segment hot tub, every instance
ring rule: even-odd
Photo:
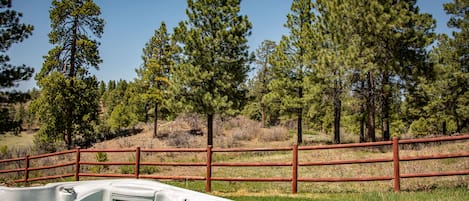
[[[185,189],[153,181],[140,179],[118,179],[116,180],[100,180],[90,181],[68,182],[51,183],[44,186],[36,187],[11,188],[7,187],[0,187],[0,201],[228,201],[228,199],[218,197]]]

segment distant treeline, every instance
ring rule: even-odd
[[[30,115],[17,115],[25,103],[2,103],[2,107],[16,112],[1,112],[24,123],[31,122],[32,116],[40,127],[36,137],[36,143],[50,149],[60,142],[65,142],[68,148],[79,142],[86,143],[110,134],[133,128],[140,122],[153,121],[157,137],[157,119],[172,119],[180,113],[197,113],[207,116],[207,144],[212,144],[214,115],[230,116],[243,115],[259,121],[265,128],[292,120],[296,121],[297,142],[302,143],[303,126],[317,132],[330,133],[334,143],[341,143],[341,132],[353,133],[362,141],[389,140],[391,136],[404,134],[419,135],[460,133],[469,131],[469,70],[468,66],[469,44],[467,2],[455,0],[442,5],[449,16],[448,26],[454,30],[452,36],[435,33],[436,20],[429,14],[420,12],[415,1],[371,0],[342,1],[338,0],[293,0],[290,13],[286,17],[285,27],[290,31],[279,41],[264,40],[254,53],[248,51],[247,39],[253,27],[247,16],[240,14],[240,0],[226,1],[212,0],[206,1],[188,0],[187,18],[169,32],[164,21],[142,49],[142,65],[136,69],[137,78],[130,81],[123,80],[99,81],[89,72],[89,68],[98,68],[101,61],[98,50],[99,40],[104,30],[104,21],[100,16],[100,8],[90,0],[53,0],[50,13],[52,30],[48,37],[54,46],[45,57],[42,69],[35,77],[40,90],[32,92],[27,109]]]

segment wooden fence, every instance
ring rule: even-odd
[[[294,145],[289,147],[265,148],[213,148],[209,146],[206,148],[173,148],[151,149],[141,149],[139,146],[134,149],[78,149],[47,154],[2,160],[0,160],[0,164],[12,162],[21,162],[25,163],[23,168],[0,170],[0,174],[18,172],[24,172],[24,178],[14,181],[27,183],[35,181],[46,180],[69,177],[73,177],[77,182],[82,177],[107,177],[130,178],[162,179],[177,180],[206,180],[206,191],[210,193],[212,181],[263,182],[291,182],[292,193],[297,193],[297,188],[298,182],[357,182],[394,180],[394,189],[396,192],[400,191],[400,179],[405,178],[430,177],[443,176],[469,175],[469,169],[439,172],[417,173],[401,174],[399,166],[401,161],[409,161],[452,158],[469,157],[469,152],[464,152],[422,156],[399,156],[399,145],[408,144],[436,142],[463,140],[469,140],[469,135],[463,135],[459,136],[454,136],[420,139],[401,140],[394,138],[390,141],[333,145],[301,146]],[[309,178],[299,177],[298,172],[298,167],[305,166],[318,166],[333,165],[356,164],[364,164],[367,163],[392,163],[393,175],[352,178]],[[378,158],[355,160],[345,160],[318,162],[298,162],[298,152],[308,150],[315,150],[345,148],[376,147],[374,146],[392,146],[393,157],[385,158]],[[212,167],[271,167],[278,166],[291,167],[291,177],[269,178],[246,178],[212,177]],[[212,158],[215,153],[228,152],[267,152],[290,151],[292,155],[292,161],[284,162],[213,162]],[[148,175],[140,174],[141,166],[195,166],[206,167],[206,176],[168,176]],[[191,152],[206,153],[206,162],[142,162],[140,157],[141,153],[154,153],[157,152],[163,153],[174,152]],[[131,152],[135,153],[135,162],[93,162],[81,160],[81,153],[97,153],[99,152]],[[80,165],[129,165],[134,166],[135,174],[112,174],[86,173],[80,172]],[[75,154],[75,161],[46,166],[34,167],[30,167],[30,160],[62,155],[67,154]],[[71,173],[43,177],[29,178],[31,171],[43,170],[71,166],[75,171]]]

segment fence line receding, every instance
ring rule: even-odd
[[[400,163],[404,161],[414,161],[469,157],[469,152],[464,152],[419,156],[400,156],[399,145],[408,144],[436,142],[464,140],[469,140],[469,134],[457,136],[449,136],[432,138],[399,140],[397,137],[389,141],[331,145],[301,146],[295,145],[289,147],[265,148],[212,148],[210,145],[206,148],[176,148],[144,149],[139,147],[127,149],[78,149],[39,155],[0,160],[0,165],[16,162],[18,164],[23,163],[23,167],[12,169],[1,169],[0,174],[14,173],[21,174],[23,171],[23,178],[14,180],[14,182],[23,182],[27,185],[30,182],[63,178],[70,177],[74,177],[74,180],[79,181],[81,177],[104,177],[127,178],[137,178],[168,180],[201,180],[206,182],[206,192],[212,191],[211,181],[252,182],[291,182],[291,186],[292,193],[297,193],[298,182],[353,182],[384,181],[393,180],[395,192],[400,191],[400,180],[404,178],[432,177],[443,176],[469,175],[469,170],[454,170],[435,172],[400,174]],[[393,174],[391,175],[348,178],[311,178],[301,177],[298,172],[298,167],[343,165],[350,164],[370,164],[372,163],[392,163]],[[377,146],[391,146],[392,150],[392,157],[348,160],[317,161],[299,162],[298,157],[299,151],[310,151],[328,149],[361,148],[366,147],[375,147]],[[212,177],[212,167],[291,167],[291,177],[264,178],[232,177]],[[214,162],[212,159],[214,154],[221,153],[231,153],[234,152],[291,152],[291,161],[277,162]],[[205,167],[206,171],[205,176],[168,176],[149,174],[141,174],[142,166],[199,167]],[[141,153],[206,153],[205,162],[171,162],[141,161]],[[82,153],[100,153],[133,153],[135,157],[135,162],[108,162],[82,161]],[[92,165],[121,166],[134,166],[134,174],[87,173],[79,171],[82,166],[94,166]],[[31,167],[32,160],[63,155],[75,155],[75,160],[70,162],[64,162],[45,166]],[[42,170],[52,169],[61,167],[71,167],[74,171],[69,173],[31,178],[31,172]]]

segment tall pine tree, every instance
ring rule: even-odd
[[[251,24],[246,16],[240,15],[240,0],[188,0],[188,8],[186,12],[189,19],[179,24],[174,34],[178,42],[182,47],[181,61],[173,71],[173,89],[176,105],[183,106],[190,111],[207,114],[207,145],[213,145],[213,118],[216,113],[231,113],[240,109],[245,101],[246,91],[240,86],[246,81],[250,59],[248,51],[247,38],[251,33]]]
[[[354,92],[364,99],[365,107],[362,111],[366,113],[366,141],[376,141],[376,136],[375,132],[376,126],[376,110],[381,108],[381,124],[383,139],[388,140],[390,137],[391,109],[396,96],[400,96],[399,92],[406,91],[406,88],[402,87],[410,82],[412,77],[424,71],[425,67],[426,52],[425,48],[433,41],[433,35],[434,21],[429,14],[420,14],[415,1],[411,0],[405,1],[386,1],[377,0],[365,1],[352,1],[348,16],[344,19],[353,31],[353,33],[359,35],[360,37],[356,44],[361,65],[357,65],[352,69],[354,81],[353,85]]]
[[[432,50],[432,60],[435,65],[434,67],[435,77],[433,80],[425,80],[421,86],[424,92],[427,102],[424,108],[426,115],[412,124],[412,129],[416,134],[427,133],[440,133],[447,134],[450,132],[455,132],[459,133],[469,129],[469,66],[469,16],[468,12],[469,2],[465,1],[455,0],[452,2],[444,4],[444,8],[447,14],[451,16],[447,24],[449,28],[457,29],[452,34],[453,38],[446,35],[439,36],[438,45]]]
[[[174,56],[176,52],[175,44],[172,41],[170,36],[167,32],[166,24],[162,22],[159,28],[155,32],[151,39],[145,44],[142,57],[143,61],[142,67],[136,70],[138,77],[138,82],[145,92],[141,96],[144,102],[154,107],[154,127],[153,136],[156,137],[158,124],[157,124],[159,108],[166,107],[164,100],[168,100],[168,89],[170,82],[170,75],[171,69],[174,64]]]
[[[20,23],[22,13],[16,11],[11,9],[12,4],[12,0],[2,0],[0,3],[0,134],[18,127],[21,121],[13,119],[11,115],[11,107],[7,106],[17,102],[22,102],[25,100],[17,99],[16,92],[12,93],[7,90],[8,88],[16,86],[18,82],[30,79],[34,70],[33,68],[24,65],[16,66],[9,64],[10,58],[6,53],[12,44],[21,42],[32,34],[34,27],[31,25]]]
[[[319,94],[314,94],[317,96],[326,96],[328,100],[333,100],[333,128],[334,136],[333,143],[338,144],[341,142],[340,137],[341,122],[342,102],[344,92],[350,85],[349,78],[350,70],[354,65],[358,64],[357,59],[357,41],[359,41],[359,36],[353,32],[346,20],[350,18],[351,2],[338,0],[333,0],[327,1],[321,0],[317,0],[314,5],[317,15],[314,19],[314,33],[313,31],[314,40],[313,44],[317,45],[316,61],[314,66],[316,70],[316,82],[311,82],[320,86]]]
[[[34,101],[33,106],[42,125],[36,142],[48,143],[57,141],[61,137],[65,141],[68,149],[72,148],[74,135],[77,140],[80,136],[84,142],[89,141],[94,133],[94,129],[98,116],[99,97],[97,79],[88,72],[91,67],[97,69],[102,61],[98,49],[99,43],[96,39],[103,35],[104,20],[99,17],[101,13],[100,8],[91,0],[53,0],[50,12],[51,26],[52,30],[49,34],[50,43],[55,45],[44,58],[43,67],[36,77],[41,93],[40,97]]]
[[[21,42],[27,38],[31,35],[34,28],[32,25],[25,24],[19,23],[21,16],[22,18],[22,13],[16,11],[11,9],[12,4],[12,0],[2,0],[0,3],[0,71],[0,89],[16,86],[15,85],[17,81],[27,80],[31,77],[34,70],[33,68],[24,65],[20,66],[14,66],[7,63],[11,60],[8,55],[6,55],[7,50],[11,47],[12,44]]]
[[[256,113],[260,113],[261,126],[264,127],[266,126],[266,121],[269,122],[273,119],[271,118],[276,115],[272,113],[273,109],[271,104],[264,98],[269,92],[268,85],[273,80],[272,69],[272,65],[270,60],[275,50],[276,44],[274,41],[268,40],[264,40],[256,51],[255,55],[256,57],[257,73],[251,81],[251,89],[249,95],[253,97],[256,100],[251,104],[252,110]]]
[[[291,6],[291,13],[287,15],[287,21],[284,26],[290,30],[289,35],[283,36],[273,56],[272,62],[273,64],[273,71],[275,79],[270,83],[269,88],[271,91],[268,95],[268,99],[274,101],[276,100],[280,103],[283,113],[290,114],[295,114],[297,117],[297,143],[302,144],[302,122],[305,104],[304,96],[305,80],[312,71],[313,48],[312,37],[313,5],[312,0],[294,0]]]

